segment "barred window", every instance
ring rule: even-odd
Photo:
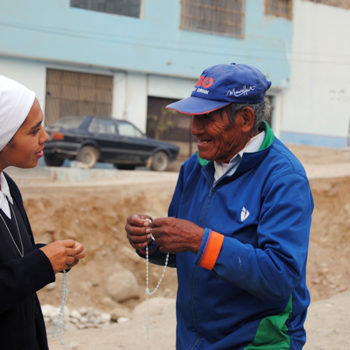
[[[245,7],[244,9],[245,0],[181,0],[181,29],[197,31],[239,37],[243,37],[244,28]]]
[[[85,9],[95,11],[121,15],[139,18],[140,16],[140,4],[141,0],[70,0],[70,6],[73,7]]]
[[[292,0],[266,0],[265,4],[266,10],[266,14],[272,15],[289,19],[293,18],[292,17]]]

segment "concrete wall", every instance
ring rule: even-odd
[[[68,64],[84,65],[88,67],[104,67],[113,73],[117,70],[135,71],[143,73],[190,78],[196,78],[204,68],[212,64],[233,62],[253,64],[269,75],[276,86],[285,87],[288,83],[290,68],[287,59],[288,48],[291,44],[293,25],[293,21],[264,15],[264,0],[246,0],[244,39],[180,30],[180,0],[143,0],[141,19],[84,10],[70,7],[70,0],[10,0],[0,0],[0,55],[12,57],[24,57]]]
[[[0,73],[5,75],[20,82],[35,92],[41,106],[45,106],[46,80],[46,68],[42,63],[35,61],[30,60],[25,62],[21,59],[10,59],[4,58],[0,56]]]
[[[0,57],[0,74],[4,74],[22,83],[35,92],[43,111],[45,111],[46,77],[46,68],[62,69],[99,74],[108,74],[113,76],[113,97],[112,114],[113,118],[129,120],[138,126],[142,131],[146,131],[147,109],[147,96],[154,96],[168,98],[180,99],[188,96],[194,87],[195,80],[168,77],[156,75],[149,75],[140,73],[121,71],[114,74],[104,69],[86,69],[84,66],[79,69],[75,66],[69,65],[60,65],[47,62],[42,62],[25,59]]]
[[[113,117],[132,120],[141,130],[145,130],[147,114],[147,96],[154,96],[178,99],[190,95],[194,83],[203,69],[213,64],[233,62],[251,64],[262,70],[273,83],[271,90],[275,95],[288,87],[291,77],[288,56],[292,46],[293,21],[272,16],[265,16],[264,0],[245,0],[244,38],[236,38],[184,30],[180,30],[180,0],[143,0],[140,19],[79,9],[70,7],[70,0],[0,0],[0,71],[22,82],[37,92],[43,111],[45,106],[46,68],[53,68],[92,73],[112,75],[114,79],[113,101],[112,110]],[[278,126],[281,115],[276,113],[273,124]]]
[[[346,147],[350,116],[350,47],[349,43],[350,23],[350,11],[348,10],[300,0],[295,0],[294,13],[294,29],[293,50],[290,57],[292,69],[290,87],[284,91],[282,104],[283,112],[281,122],[281,138],[285,141],[291,143],[298,143],[334,147]]]

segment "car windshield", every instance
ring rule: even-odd
[[[81,124],[83,120],[83,118],[82,117],[72,116],[68,116],[61,118],[55,122],[52,126],[67,129],[73,129],[78,128]]]
[[[136,137],[142,137],[144,136],[136,127],[129,123],[125,121],[122,121],[118,120],[118,127],[119,133],[121,136]]]
[[[89,131],[92,132],[102,133],[111,134],[115,134],[116,132],[115,125],[112,119],[108,119],[98,118],[98,117],[93,119],[89,127]]]

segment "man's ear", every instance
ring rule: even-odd
[[[254,110],[250,107],[248,106],[244,106],[239,112],[240,121],[241,125],[241,130],[244,132],[249,133],[252,129],[254,124],[255,118],[255,114]]]

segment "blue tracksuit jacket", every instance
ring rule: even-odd
[[[293,154],[275,137],[271,144],[263,150],[253,153],[245,153],[235,174],[231,176],[225,176],[213,187],[214,169],[212,162],[202,167],[195,155],[188,159],[181,168],[177,185],[169,210],[169,216],[190,220],[206,230],[198,253],[184,252],[172,256],[171,264],[177,268],[178,278],[177,311],[177,350],[199,349],[212,350],[234,349],[239,350],[268,350],[301,349],[305,341],[304,323],[309,302],[309,295],[306,283],[306,266],[313,200],[308,181],[303,167]],[[154,263],[165,263],[162,254],[156,250],[149,258]],[[265,132],[271,135],[271,129]]]

